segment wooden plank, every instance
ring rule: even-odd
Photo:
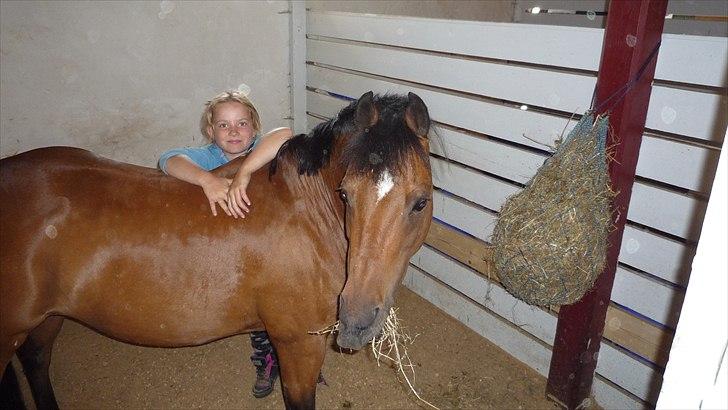
[[[428,54],[404,49],[373,47],[366,44],[348,44],[308,39],[308,60],[314,62],[438,87],[557,110],[581,113],[589,108],[593,89],[596,82],[594,75],[552,71],[536,68],[509,65],[497,62],[458,58],[451,55]]]
[[[433,137],[431,143],[432,152],[475,168],[521,183],[527,183],[547,158],[546,154],[529,151],[505,144],[467,134],[440,126],[437,132],[440,137]],[[638,182],[634,185],[628,216],[629,220],[681,237],[692,240],[698,240],[702,217],[705,209],[705,201],[679,193]],[[332,116],[345,105],[345,101],[311,92],[309,99],[312,108],[327,116]],[[437,169],[445,174],[454,168],[443,166]],[[450,190],[446,185],[441,185],[443,189]],[[478,181],[472,181],[476,186],[480,186]]]
[[[347,96],[358,96],[369,90],[380,93],[391,92],[405,94],[410,91],[417,93],[426,103],[432,120],[488,135],[497,136],[498,138],[541,149],[547,146],[552,146],[567,126],[567,131],[574,126],[574,121],[569,124],[564,119],[532,111],[523,111],[516,107],[511,107],[461,96],[441,93],[413,85],[405,85],[309,65],[308,70],[308,83],[310,87],[330,91]]]
[[[611,296],[611,300],[657,322],[665,325],[673,329],[676,327],[684,295],[684,290],[661,283],[623,267],[618,267],[615,276],[614,285]]]
[[[654,325],[648,322],[639,319],[631,314],[616,306],[610,305],[608,312],[605,326],[604,337],[613,342],[631,351],[664,368],[667,363],[674,334],[674,332]]]
[[[728,70],[726,70],[726,62],[728,62],[728,43],[724,38],[720,37],[668,34],[663,34],[660,55],[656,69],[656,79],[718,87],[728,87]]]
[[[719,150],[663,139],[648,135],[643,135],[637,167],[637,175],[654,180],[709,195],[718,160]]]
[[[725,114],[728,110],[728,99],[724,95],[662,86],[654,86],[651,93],[645,127],[650,129],[688,136],[713,143],[718,146],[722,143],[728,119]]]
[[[694,248],[662,236],[633,227],[628,225],[625,230],[620,256],[620,261],[634,267],[681,286],[685,286],[689,272],[690,261],[694,252]],[[498,210],[508,196],[520,190],[494,178],[480,175],[475,172],[438,159],[433,159],[437,164],[433,169],[436,185],[443,187],[447,190],[490,209]],[[645,207],[644,212],[649,215],[650,209]],[[691,218],[690,214],[683,217]],[[477,191],[471,188],[478,187]]]
[[[544,344],[537,342],[535,338],[527,336],[508,322],[476,303],[460,296],[449,287],[438,282],[417,268],[410,265],[403,281],[404,285],[432,303],[467,326],[480,334],[514,357],[523,362],[541,374],[545,376],[551,352],[549,348]]]
[[[457,197],[435,189],[433,195],[433,216],[438,219],[450,225],[455,226],[467,233],[484,241],[491,237],[494,228],[497,221],[497,213],[476,209]]]
[[[433,221],[425,243],[434,248],[453,257],[459,261],[484,275],[488,278],[492,278],[494,281],[498,280],[493,268],[492,259],[492,249],[486,244],[457,232],[436,221]]]
[[[309,36],[322,36],[441,52],[594,71],[598,69],[602,47],[603,29],[504,23],[496,23],[355,14],[330,12],[309,12]],[[655,79],[719,87],[728,87],[725,64],[728,59],[728,46],[723,38],[717,37],[674,35],[663,35],[663,39]]]
[[[391,49],[371,46],[364,44],[346,44],[327,41],[308,40],[308,59],[314,62],[391,78],[454,90],[517,103],[580,114],[589,108],[596,81],[595,76],[554,71],[458,58],[452,56],[425,54],[404,49]],[[651,95],[646,124],[648,128],[721,143],[727,119],[721,114],[727,111],[726,98],[716,94],[656,85]]]
[[[409,262],[471,299],[514,324],[518,324],[520,328],[547,344],[552,344],[556,325],[556,317],[543,310],[529,305],[517,299],[501,287],[495,285],[484,277],[476,274],[453,260],[438,253],[427,246],[422,246]]]
[[[323,36],[457,54],[590,70],[595,71],[600,54],[602,30],[571,27],[565,31],[564,27],[449,20],[358,14],[311,12],[309,16],[309,35]],[[514,41],[514,39],[528,39],[528,41]]]
[[[526,183],[533,177],[549,156],[543,153],[530,151],[483,137],[469,134],[442,126],[436,128],[437,137],[432,138],[430,146],[431,152],[466,165],[521,183]]]
[[[610,344],[606,342],[601,342],[599,352],[599,359],[596,366],[596,373],[601,375],[610,381],[625,389],[639,398],[652,404],[656,403],[659,393],[659,387],[662,377],[660,373],[650,366],[645,364],[626,355],[621,351]]]
[[[543,149],[548,148],[542,144],[553,145],[554,141],[564,130],[573,128],[574,122],[569,123],[556,117],[540,114],[526,118],[520,117],[521,110],[507,109],[518,114],[509,113],[508,120],[513,122],[500,124],[485,121],[491,104],[434,92],[341,72],[310,66],[309,71],[311,86],[344,95],[357,97],[370,89],[381,92],[389,91],[400,92],[415,91],[426,101],[434,120],[483,134],[492,135],[528,146]],[[717,151],[693,145],[652,137],[646,137],[640,150],[640,157],[637,168],[638,175],[675,186],[708,193],[717,161]],[[330,97],[321,97],[318,93],[309,92],[309,107],[321,106],[331,116],[348,102]],[[509,169],[504,176],[523,183],[530,177],[529,172],[538,159],[523,156],[521,161],[528,161],[529,170],[520,171]],[[476,147],[487,149],[499,147],[489,144],[475,142],[462,147],[464,156],[476,156],[467,152]],[[493,166],[502,165],[502,161],[494,158],[480,161],[487,172],[488,161]],[[446,138],[458,133],[441,127]],[[539,126],[524,121],[548,121]],[[515,147],[510,156],[522,157]],[[461,104],[462,110],[452,109],[457,104]],[[456,143],[469,138],[463,135]],[[310,98],[316,98],[320,103],[314,103]],[[551,128],[551,138],[545,132]],[[500,115],[502,111],[498,110],[492,115]],[[536,143],[527,138],[536,138]],[[498,153],[505,152],[503,147]]]
[[[619,256],[619,261],[680,286],[686,286],[690,271],[690,265],[696,248],[673,240],[633,226],[627,225],[625,228]]]
[[[460,296],[450,288],[435,280],[415,267],[410,266],[404,279],[403,284],[476,332],[502,348],[506,352],[546,377],[546,367],[551,353],[550,349],[517,329],[511,324],[479,305]],[[598,374],[594,384],[594,395],[597,403],[607,408],[644,408],[644,402],[614,386]]]
[[[656,322],[664,324],[672,328],[676,326],[679,310],[684,292],[678,288],[670,286],[623,267],[618,267],[611,300],[636,312]],[[469,261],[476,255],[489,262],[490,251],[487,241],[496,221],[494,214],[475,208],[436,191],[433,198],[435,217],[447,224],[471,234],[480,239],[464,242],[470,245],[466,254],[462,254],[463,249],[442,249],[437,243],[433,246],[475,269],[488,275],[497,275],[486,265],[476,267]],[[457,243],[463,244],[464,239],[457,238],[463,236],[434,222],[428,241],[440,235],[447,235],[447,242],[452,244]]]
[[[699,239],[702,222],[707,205],[705,200],[699,199],[662,188],[643,183],[636,182],[633,187],[627,218],[631,221],[683,238],[695,241]]]
[[[529,305],[517,299],[500,287],[451,259],[436,252],[425,245],[413,256],[411,263],[415,266],[501,317],[510,322],[547,344],[552,344],[556,325],[556,318],[546,311]],[[607,344],[601,353],[608,358],[599,370],[599,373],[641,398],[652,401],[650,382],[655,376],[653,369],[627,356]]]
[[[498,211],[501,207],[507,198],[521,190],[518,186],[512,185],[485,174],[480,174],[475,171],[468,169],[456,164],[442,160],[438,158],[431,157],[431,165],[433,177],[433,184],[437,187],[479,204],[491,210]]]
[[[608,310],[604,337],[622,346],[663,367],[666,363],[672,338],[672,332],[654,325],[630,314],[611,304]],[[483,275],[494,283],[500,283],[492,263],[492,248],[486,243],[458,232],[437,221],[433,221],[426,242],[430,246],[446,254]]]

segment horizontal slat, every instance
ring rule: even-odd
[[[565,121],[552,116],[537,114],[528,118],[521,118],[519,114],[530,113],[459,97],[404,86],[388,82],[310,66],[309,71],[310,86],[348,96],[358,96],[371,89],[380,92],[393,91],[403,93],[414,89],[425,100],[434,120],[479,132],[502,137],[509,135],[512,141],[542,149],[546,148],[543,144],[552,144],[564,129]],[[717,151],[647,136],[643,140],[637,171],[640,176],[685,188],[708,192],[717,159]],[[497,154],[508,152],[508,148],[495,142],[473,142],[469,137],[443,127],[441,131],[445,137],[456,137],[454,144],[460,145],[462,141],[471,141],[461,147],[455,146],[453,154],[461,154],[463,158],[477,159],[478,155],[472,153],[474,149],[496,149]],[[518,167],[508,166],[503,176],[522,183],[527,180],[539,160],[536,154],[516,148],[509,155],[515,160],[512,164],[524,163],[525,167],[518,171]],[[486,123],[482,121],[488,108],[508,109],[511,123]],[[502,156],[496,155],[473,162],[464,162],[493,173],[493,167],[505,164]],[[325,97],[323,106],[332,113],[337,112],[335,101],[343,107],[347,102]],[[457,104],[461,104],[461,110],[453,109]],[[574,124],[573,120],[566,128],[571,129]],[[523,121],[542,121],[539,124]],[[545,129],[551,129],[551,134],[545,133]],[[311,103],[309,110],[318,104]],[[439,149],[433,141],[433,149]],[[527,138],[534,139],[542,144],[534,142]],[[657,228],[668,232],[672,230]]]
[[[541,309],[532,307],[514,297],[499,286],[495,285],[485,278],[476,274],[465,267],[425,246],[420,249],[412,258],[411,263],[471,299],[549,345],[553,344],[556,326],[556,317]],[[653,392],[650,388],[650,380],[657,376],[653,369],[615,349],[603,342],[599,353],[603,360],[598,361],[597,372],[641,398],[654,402]]]
[[[619,257],[619,261],[656,276],[660,278],[683,287],[687,286],[687,281],[690,271],[690,265],[695,252],[694,248],[678,242],[632,226],[627,225],[624,230]]]
[[[494,271],[493,266],[492,248],[486,243],[474,238],[463,234],[453,229],[445,223],[433,220],[425,242],[431,247],[454,258],[492,280],[499,281]]]
[[[680,310],[684,296],[684,291],[643,276],[622,267],[618,267],[616,272],[612,291],[611,300],[657,322],[674,329],[677,325]]]
[[[537,371],[545,377],[547,376],[551,353],[550,349],[525,334],[492,313],[471,301],[461,297],[450,288],[438,282],[416,268],[410,266],[404,279],[403,284],[473,330],[497,345],[511,355]],[[601,376],[597,374],[594,380],[594,395],[598,404],[607,408],[644,408],[642,402],[614,387]]]
[[[659,393],[659,388],[661,384],[662,375],[649,366],[628,356],[608,343],[602,342],[600,347],[599,356],[597,363],[596,372],[612,382],[624,388],[641,399],[653,404],[656,403]]]
[[[431,157],[431,163],[433,178],[433,184],[437,187],[479,204],[491,210],[498,211],[501,207],[507,198],[519,192],[520,188],[484,174],[481,174],[456,164],[445,161],[437,158]]]
[[[569,112],[581,113],[589,108],[594,86],[596,82],[594,76],[515,66],[499,63],[457,58],[453,56],[428,54],[402,49],[392,49],[368,46],[363,44],[345,44],[326,41],[309,40],[307,44],[308,61],[389,77],[495,98]]]
[[[472,207],[464,203],[462,200],[437,190],[433,191],[433,215],[434,217],[460,229],[467,233],[483,240],[487,240],[491,236],[497,220],[497,213],[476,210]]]
[[[723,141],[728,120],[725,114],[728,110],[728,100],[724,95],[660,86],[653,86],[652,88],[645,126],[647,128],[691,137],[712,142],[719,146]]]
[[[728,43],[725,38],[687,35],[663,34],[661,48],[656,69],[656,79],[718,87],[728,87],[728,70],[726,70],[726,62],[728,62]]]
[[[699,146],[692,145],[650,136],[644,135],[642,141],[637,165],[636,174],[643,177],[701,193],[709,194],[718,161],[719,151]]]
[[[617,268],[611,300],[657,322],[675,329],[684,294],[683,290],[665,284],[622,267]],[[489,240],[496,222],[496,214],[476,208],[436,191],[433,196],[434,216],[446,223],[485,241]]]
[[[707,205],[706,201],[678,193],[673,191],[639,182],[634,182],[628,213],[628,220],[683,238],[697,241]]]
[[[561,27],[448,20],[338,13],[309,13],[307,30],[309,34],[361,41],[497,59],[528,62],[556,66],[595,70],[600,58],[603,30],[570,27],[567,31]]]
[[[436,121],[522,144],[542,149],[546,146],[552,146],[565,129],[566,123],[560,118],[531,111],[526,111],[484,101],[480,101],[465,97],[441,93],[409,85],[404,85],[381,80],[308,65],[308,83],[310,87],[332,91],[341,95],[357,97],[370,90],[379,93],[390,92],[404,94],[410,91],[417,93],[427,104],[432,119]],[[571,122],[568,127],[572,129],[576,122]]]
[[[639,231],[629,225],[625,230],[621,253],[620,261],[679,285],[684,286],[693,252],[693,248],[652,233]],[[433,159],[433,179],[437,186],[492,210],[499,210],[506,198],[516,192],[518,188],[501,181],[441,160]],[[347,86],[349,93],[344,95],[357,95],[358,91],[368,89],[370,84],[361,84],[361,82],[349,81]],[[335,73],[331,77],[337,79],[336,87],[324,87],[340,91],[342,83],[340,74],[345,78],[349,74]],[[691,215],[683,215],[683,220],[692,225]],[[323,86],[324,80],[316,86]],[[649,208],[646,213],[652,212]],[[383,89],[386,85],[380,85]]]
[[[422,246],[409,262],[433,276],[512,323],[517,324],[525,331],[536,337],[545,343],[552,345],[555,336],[556,317],[541,309],[527,305],[514,297],[499,286],[495,286],[485,278],[458,264],[453,260],[443,256],[426,246]]]
[[[430,19],[356,14],[310,12],[308,16],[307,27],[309,36],[314,35],[473,56],[595,71],[599,69],[603,36],[603,29],[572,27]],[[679,35],[664,35],[655,75],[657,79],[718,87],[725,87],[728,83],[725,65],[728,60],[728,45],[723,38]]]
[[[422,84],[450,89],[493,98],[580,114],[588,109],[596,81],[594,76],[552,71],[428,54],[399,49],[388,49],[360,44],[345,44],[326,41],[308,40],[308,60],[319,63]],[[722,142],[725,120],[721,113],[725,112],[726,99],[714,94],[671,88],[657,85],[653,87],[646,123],[649,128],[716,142]]]
[[[497,345],[505,351],[534,369],[545,377],[548,372],[551,350],[531,337],[525,335],[504,319],[475,303],[458,295],[449,287],[439,283],[415,267],[410,264],[403,282],[408,287],[441,309]]]
[[[433,153],[464,164],[520,183],[525,183],[533,177],[548,157],[546,154],[529,151],[485,138],[481,138],[458,131],[443,127],[436,127],[437,136],[431,139],[430,149]]]
[[[666,365],[673,333],[628,313],[614,304],[609,305],[607,312],[604,337],[662,367]],[[430,246],[469,267],[494,282],[500,282],[497,273],[493,270],[492,249],[485,243],[449,228],[437,221],[433,221],[426,242]]]

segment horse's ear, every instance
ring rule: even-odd
[[[368,128],[375,124],[378,120],[378,113],[373,100],[373,92],[369,91],[361,96],[357,101],[356,112],[356,124],[362,128]]]
[[[426,137],[429,131],[430,125],[430,119],[428,110],[422,99],[414,93],[410,92],[408,94],[408,104],[405,113],[405,121],[409,128],[417,135],[422,137]]]

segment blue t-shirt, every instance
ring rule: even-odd
[[[182,155],[188,158],[201,168],[207,171],[211,170],[225,164],[229,161],[220,147],[213,142],[201,147],[189,147],[172,149],[165,152],[160,156],[158,163],[159,168],[165,173],[168,173],[166,168],[167,162],[172,156]],[[261,137],[256,134],[250,147],[242,153],[244,155],[248,154],[257,144]]]

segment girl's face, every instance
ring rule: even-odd
[[[228,159],[231,160],[241,155],[249,147],[253,140],[255,134],[249,109],[240,103],[233,101],[228,101],[216,105],[213,110],[212,121],[212,125],[208,127],[208,135],[214,143],[220,147]]]

